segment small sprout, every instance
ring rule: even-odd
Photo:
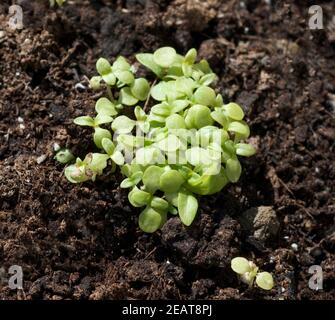
[[[256,284],[261,288],[265,290],[270,290],[273,288],[274,284],[273,278],[271,274],[267,272],[260,272],[262,273],[258,273],[256,277]]]
[[[96,116],[81,116],[73,120],[75,124],[92,128],[94,142],[99,151],[95,153],[89,153],[84,160],[77,158],[76,163],[68,166],[65,170],[65,176],[71,183],[79,183],[95,179],[110,165],[113,173],[118,167],[124,178],[119,186],[129,189],[128,200],[134,207],[142,208],[139,218],[139,226],[145,232],[154,232],[162,227],[166,221],[168,213],[179,216],[182,223],[186,226],[190,226],[196,217],[198,210],[198,197],[219,192],[229,183],[236,183],[243,172],[238,156],[248,157],[255,153],[255,148],[244,141],[250,136],[250,130],[244,119],[243,109],[236,103],[225,103],[221,94],[216,91],[213,84],[217,78],[206,60],[198,61],[196,49],[190,49],[185,56],[179,55],[173,47],[163,47],[152,53],[140,53],[136,55],[137,61],[155,74],[156,80],[149,82],[145,77],[136,77],[137,69],[121,56],[111,62],[101,57],[96,64],[97,74],[91,78],[89,86],[93,89],[106,88],[107,94],[96,101],[95,108]],[[235,261],[234,270],[239,272],[243,281],[247,283],[260,282],[262,287],[269,286],[269,279],[260,273],[257,279],[258,268],[244,259],[244,269]]]
[[[60,149],[56,154],[54,158],[59,162],[63,164],[66,164],[70,162],[75,158],[71,151],[68,149]]]
[[[238,274],[241,280],[250,286],[251,286],[255,283],[261,288],[265,290],[271,290],[274,286],[274,281],[272,275],[268,272],[259,272],[257,266],[253,262],[246,259],[242,257],[234,257],[231,262],[231,267],[234,272]]]
[[[67,0],[49,0],[51,8],[52,7],[56,6],[54,5],[57,4],[58,6],[62,6],[66,1]]]

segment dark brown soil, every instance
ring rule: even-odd
[[[167,0],[71,1],[61,9],[48,9],[48,1],[20,0],[24,13],[24,30],[10,31],[7,25],[9,0],[4,0],[0,6],[0,66],[0,266],[7,270],[10,265],[21,264],[24,274],[24,291],[17,291],[0,284],[0,299],[287,299],[335,299],[335,155],[335,25],[332,18],[335,13],[334,1],[317,1],[323,6],[325,30],[308,30],[308,11],[311,1],[271,1],[277,5],[269,5],[265,1],[209,0],[205,1]],[[245,161],[243,179],[215,196],[201,198],[201,211],[192,227],[184,228],[177,218],[171,218],[161,231],[151,235],[142,233],[137,226],[138,211],[129,205],[125,192],[118,187],[120,180],[115,176],[107,174],[96,182],[79,185],[70,184],[63,176],[63,166],[53,160],[53,143],[68,147],[79,157],[94,149],[89,132],[72,124],[73,117],[92,112],[97,95],[88,89],[81,89],[75,84],[80,83],[87,87],[86,76],[93,76],[96,58],[103,56],[111,59],[120,54],[133,59],[135,52],[154,50],[163,45],[172,45],[184,54],[191,47],[199,48],[200,55],[208,59],[220,77],[219,88],[226,100],[238,101],[244,107],[251,126],[253,141],[258,147],[257,155]],[[230,270],[230,259],[238,255],[252,258],[262,269],[274,273],[277,286],[270,292],[248,288],[237,281],[235,274]],[[271,239],[263,243],[240,226],[240,218],[247,209],[261,206],[272,206],[280,222],[280,231]],[[322,265],[324,278],[323,289],[317,292],[308,288],[309,266]],[[38,165],[36,159],[44,155],[46,159]]]

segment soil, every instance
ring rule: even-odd
[[[70,1],[60,9],[50,9],[47,1],[16,0],[23,7],[24,29],[13,31],[8,28],[8,8],[12,1],[5,0],[0,3],[0,191],[0,267],[7,271],[14,264],[22,266],[24,274],[24,290],[12,290],[0,282],[0,299],[307,299],[335,299],[335,156],[335,23],[331,20],[335,14],[335,2],[318,0],[323,9],[325,29],[312,31],[308,27],[308,8],[313,1],[258,1],[216,0],[200,1],[176,0]],[[119,188],[120,177],[107,173],[95,182],[72,185],[63,176],[64,167],[53,159],[55,143],[69,148],[79,157],[94,149],[89,131],[74,125],[71,121],[77,116],[92,113],[95,99],[104,93],[93,93],[87,86],[87,78],[95,74],[95,62],[100,55],[112,59],[121,54],[134,61],[134,53],[151,51],[168,44],[183,53],[194,46],[219,75],[218,88],[226,101],[236,101],[242,105],[251,126],[252,142],[259,149],[256,156],[243,161],[243,176],[238,183],[227,187],[217,195],[200,198],[200,213],[192,226],[185,229],[177,218],[170,218],[161,231],[149,235],[140,231],[137,225],[139,211],[129,205],[126,191]],[[274,274],[276,285],[270,292],[244,286],[230,268],[230,260],[236,256],[244,256],[254,260],[260,268]],[[250,209],[257,211],[257,207],[270,207],[281,225],[268,237],[244,228],[240,218]],[[315,291],[308,287],[311,265],[321,265],[323,272],[323,290]]]

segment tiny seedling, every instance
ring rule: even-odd
[[[52,7],[53,7],[57,4],[58,6],[62,6],[66,1],[67,0],[49,0],[51,8]]]
[[[97,100],[95,106],[96,116],[82,116],[73,120],[77,125],[91,127],[93,132],[93,139],[98,151],[88,154],[83,161],[78,157],[76,162],[65,169],[65,175],[70,182],[78,183],[94,179],[110,165],[113,173],[118,167],[125,178],[120,184],[120,188],[129,188],[128,201],[135,207],[143,208],[139,216],[139,227],[146,232],[154,232],[163,226],[170,214],[179,216],[183,224],[190,226],[198,212],[198,196],[214,194],[222,190],[229,182],[234,183],[239,180],[242,170],[238,156],[248,157],[255,153],[255,149],[245,142],[250,133],[247,123],[243,120],[244,114],[243,110],[236,102],[224,103],[223,97],[211,86],[218,79],[206,60],[197,61],[197,53],[195,49],[190,49],[184,57],[170,47],[163,47],[152,53],[141,53],[136,55],[138,62],[153,72],[153,76],[146,78],[136,77],[136,68],[123,57],[119,57],[111,64],[106,58],[100,58],[97,62],[96,67],[98,74],[91,78],[90,87],[95,90],[106,88],[107,95]]]
[[[232,270],[238,274],[240,279],[251,287],[255,282],[257,286],[265,290],[271,290],[274,285],[274,281],[272,275],[268,272],[259,272],[259,268],[251,261],[249,261],[245,258],[241,257],[237,257],[231,260],[231,266]]]

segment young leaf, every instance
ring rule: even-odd
[[[225,113],[231,118],[235,120],[242,120],[244,116],[244,113],[242,109],[238,104],[234,103],[230,103],[226,105],[224,105],[224,107]]]
[[[163,169],[157,166],[152,165],[148,167],[144,172],[142,180],[145,187],[148,192],[153,193],[160,188],[160,177],[163,173]]]
[[[176,170],[170,170],[163,173],[160,178],[160,187],[159,189],[167,193],[174,193],[178,192],[181,186],[185,181],[182,175]]]
[[[156,231],[165,223],[166,219],[166,211],[165,213],[161,213],[148,206],[141,213],[139,217],[139,226],[143,231],[148,233],[152,233]]]
[[[123,134],[130,133],[133,129],[136,124],[136,122],[126,116],[122,115],[114,119],[111,126],[113,131],[119,134]]]
[[[148,82],[145,78],[137,78],[139,79],[135,79],[135,80],[130,88],[132,95],[136,98],[141,101],[145,101],[150,91],[150,86]]]
[[[129,87],[123,87],[120,92],[119,101],[123,104],[128,106],[132,106],[136,104],[138,101],[138,99],[133,96],[131,92]]]
[[[237,159],[229,159],[226,164],[226,174],[228,178],[231,182],[235,183],[239,180],[241,173],[242,169],[240,163]]]
[[[273,278],[271,274],[267,272],[260,272],[262,273],[258,273],[256,277],[256,284],[261,288],[265,290],[270,290],[273,288],[274,284]]]
[[[111,139],[112,137],[110,131],[107,130],[102,128],[96,127],[94,132],[93,139],[96,146],[101,149],[103,148],[102,145],[102,141],[104,138]]]
[[[241,275],[250,271],[251,269],[249,262],[246,258],[240,257],[236,257],[231,260],[231,267],[233,271]]]
[[[159,212],[164,212],[168,210],[169,206],[168,202],[165,200],[159,197],[153,197],[151,202],[150,205],[151,207]]]
[[[114,153],[115,147],[114,143],[109,139],[107,138],[103,138],[102,141],[102,146],[105,152],[110,156]]]
[[[196,103],[201,105],[208,106],[213,106],[215,103],[216,96],[215,92],[212,88],[205,86],[201,86],[195,91],[194,95],[194,99]]]
[[[132,190],[128,195],[128,199],[131,204],[135,207],[142,207],[148,205],[151,200],[152,196],[150,193],[143,191],[139,189],[135,186]]]
[[[174,48],[170,47],[162,47],[154,52],[153,59],[156,64],[163,68],[167,68],[171,66],[174,62],[176,58],[176,52]]]
[[[125,70],[116,70],[113,72],[119,81],[120,81],[124,84],[128,84],[129,85],[133,83],[134,81],[134,76],[131,71]]]
[[[181,220],[184,225],[189,226],[191,225],[196,215],[198,208],[198,202],[196,198],[191,194],[187,192],[183,191],[185,192],[179,192],[178,197],[178,209],[179,215]]]
[[[95,125],[94,119],[88,116],[80,116],[82,117],[78,117],[74,119],[74,123],[81,126],[87,126],[94,127]]]
[[[118,113],[115,108],[115,105],[108,99],[104,97],[102,97],[96,102],[95,109],[98,114],[101,114],[109,116],[114,116],[118,114]]]
[[[99,114],[95,117],[94,122],[94,124],[96,127],[102,124],[104,124],[109,123],[113,121],[113,118],[107,115],[103,114]]]
[[[252,145],[244,143],[239,143],[235,145],[236,150],[236,154],[241,156],[245,156],[248,157],[254,155],[256,152],[255,148]]]
[[[186,53],[184,61],[189,64],[192,65],[194,64],[197,57],[197,53],[196,49],[193,48],[191,49]]]
[[[145,66],[152,71],[159,77],[161,77],[163,74],[162,70],[160,66],[154,62],[153,55],[153,54],[146,53],[136,54],[136,59],[143,65]]]

